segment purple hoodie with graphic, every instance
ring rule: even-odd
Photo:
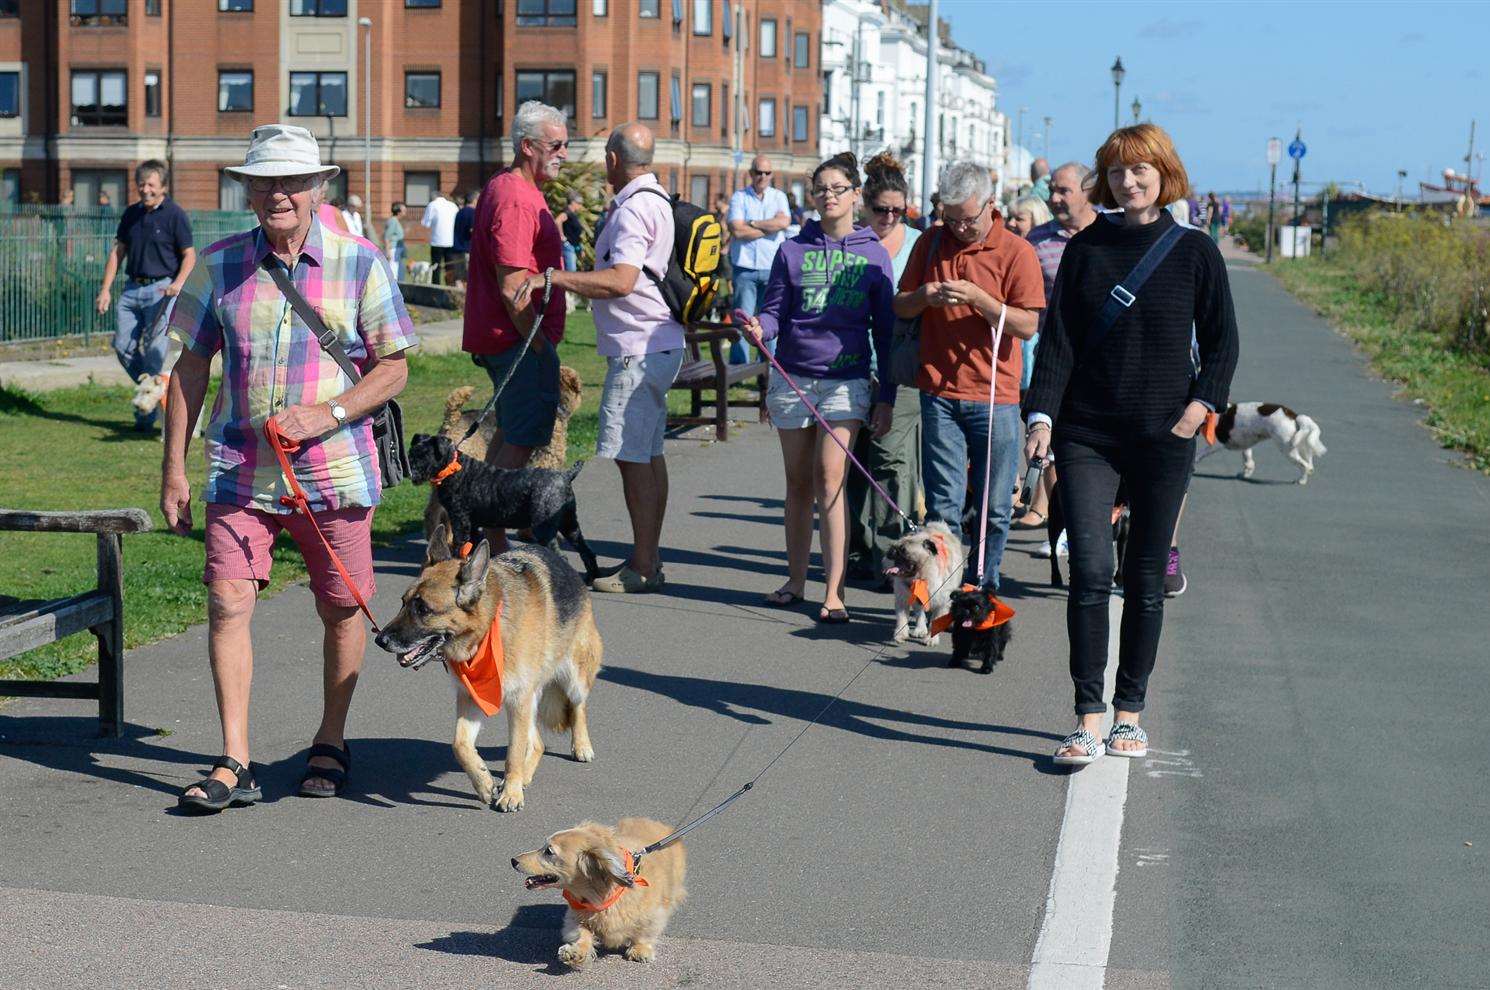
[[[798,236],[785,241],[776,253],[759,317],[764,339],[780,338],[775,353],[782,366],[793,376],[838,379],[871,377],[871,333],[878,364],[879,393],[876,401],[893,403],[896,387],[888,372],[894,317],[891,304],[895,293],[891,258],[875,233],[868,227],[857,228],[840,240],[826,237],[817,221],[809,221]]]

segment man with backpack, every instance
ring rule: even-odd
[[[633,553],[616,572],[594,580],[594,591],[617,593],[653,592],[661,588],[664,580],[659,554],[660,535],[668,494],[668,476],[663,454],[667,395],[684,359],[684,329],[680,319],[694,299],[685,299],[678,314],[678,265],[674,264],[675,228],[690,205],[680,203],[677,211],[652,170],[654,135],[645,125],[631,121],[616,127],[607,141],[605,158],[607,181],[616,193],[605,225],[596,243],[593,272],[552,271],[552,287],[592,299],[598,353],[606,358],[608,366],[600,403],[597,456],[616,460],[633,529]],[[529,281],[529,292],[542,291],[541,277]]]

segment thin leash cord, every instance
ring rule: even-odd
[[[458,448],[475,434],[486,417],[494,410],[501,395],[512,379],[540,329],[552,294],[552,285],[550,282],[545,288],[540,306],[528,335],[523,341],[517,356],[508,369],[502,381],[495,391],[492,397],[483,407],[456,446]]]
[[[988,510],[991,478],[998,354],[1004,328],[1007,306],[1001,305],[999,319],[996,327],[991,327],[992,345],[992,358],[990,368],[989,404],[985,458],[985,474],[982,498],[978,547],[978,584],[982,585],[985,577],[986,561],[986,541],[988,521]]]

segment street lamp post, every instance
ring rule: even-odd
[[[1114,104],[1114,130],[1120,127],[1120,88],[1126,72],[1119,55],[1110,70],[1115,89]]]
[[[1408,173],[1407,170],[1398,169],[1397,174],[1397,184],[1395,200],[1396,209],[1399,213],[1402,207],[1403,183]]]
[[[1131,107],[1133,115],[1133,121],[1135,125],[1139,123],[1141,115],[1142,105],[1139,98],[1136,94]]]
[[[921,195],[923,211],[929,218],[932,214],[931,197],[935,182],[936,148],[935,140],[936,108],[938,77],[938,0],[928,0],[927,58],[924,105],[923,173],[921,177]],[[738,7],[743,8],[743,2]]]
[[[369,17],[359,17],[358,22],[359,28],[365,29],[364,42],[363,91],[364,117],[364,207],[369,226],[373,215],[373,199],[371,189],[371,125],[372,111],[371,88],[371,30],[373,23]]]
[[[1275,213],[1276,169],[1281,156],[1281,141],[1276,138],[1270,138],[1267,145],[1267,159],[1270,169],[1270,184],[1265,262],[1270,264],[1273,254],[1273,246],[1275,238]]]
[[[1050,152],[1050,132],[1053,118],[1046,115],[1043,119],[1045,129],[1044,133],[1043,148],[1044,157],[1049,158]]]

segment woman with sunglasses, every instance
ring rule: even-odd
[[[768,411],[780,437],[786,477],[785,517],[788,581],[765,599],[767,604],[781,608],[797,604],[804,596],[816,505],[826,589],[818,621],[837,624],[850,621],[843,601],[847,551],[847,516],[844,486],[847,461],[843,448],[851,448],[867,418],[878,437],[891,428],[895,386],[888,374],[893,291],[891,258],[873,230],[854,226],[861,184],[855,156],[844,152],[819,165],[812,176],[811,193],[821,220],[808,221],[799,235],[783,243],[774,260],[758,318],[737,310],[734,320],[754,345],[776,338],[778,361],[807,398],[805,402],[780,374],[772,374],[767,396]],[[871,395],[871,354],[879,359],[878,394]],[[828,431],[819,424],[812,408],[827,422]]]
[[[907,512],[912,512],[920,476],[920,418],[919,393],[913,389],[897,390],[892,429],[882,438],[861,432],[853,451],[887,493]],[[897,284],[921,232],[905,222],[910,192],[902,167],[890,153],[884,152],[866,162],[864,196],[870,226],[892,258],[893,278]],[[905,522],[872,487],[861,472],[851,470],[847,482],[850,515],[849,577],[886,583],[883,573],[885,551],[907,530]]]

